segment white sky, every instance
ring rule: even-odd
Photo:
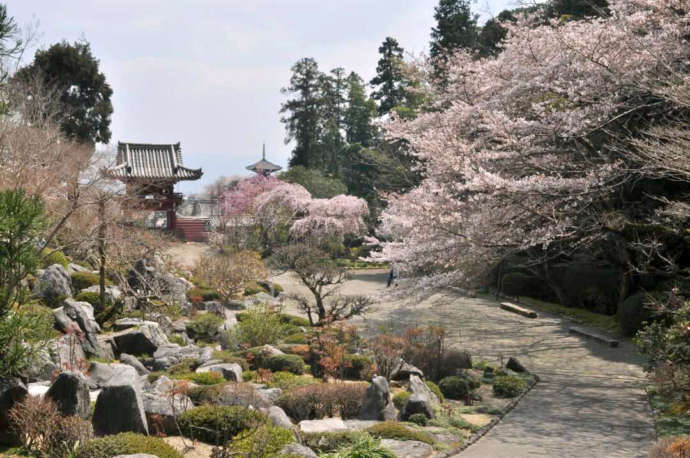
[[[356,71],[367,81],[374,76],[380,42],[387,36],[394,36],[407,52],[417,55],[427,52],[434,8],[439,0],[47,0],[5,0],[9,14],[21,25],[38,22],[38,47],[45,48],[57,41],[87,39],[113,91],[112,143],[119,141],[170,143],[181,141],[186,167],[203,167],[204,177],[198,182],[182,182],[177,189],[183,192],[195,192],[221,175],[248,174],[244,167],[260,158],[262,141],[266,141],[267,159],[285,167],[292,147],[284,144],[285,131],[278,111],[285,98],[279,90],[288,84],[291,66],[301,57],[314,57],[323,72],[339,66]],[[516,0],[478,0],[473,9],[484,19],[516,4]]]

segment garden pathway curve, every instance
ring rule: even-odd
[[[446,289],[422,298],[394,298],[395,288],[387,290],[385,284],[387,273],[382,271],[357,271],[341,290],[346,294],[379,294],[384,298],[369,315],[356,320],[368,333],[377,333],[382,326],[400,328],[425,324],[443,324],[449,332],[449,343],[468,350],[477,358],[496,362],[514,355],[530,370],[539,375],[541,380],[500,423],[479,440],[456,457],[462,458],[583,457],[643,457],[654,439],[653,423],[643,388],[644,374],[640,366],[641,359],[632,342],[623,341],[618,349],[567,334],[570,320],[540,313],[538,319],[530,319],[501,310],[496,301],[486,297],[468,298]],[[285,274],[275,280],[286,286],[287,292],[305,292],[295,279]]]

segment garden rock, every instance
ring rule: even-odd
[[[105,286],[105,290],[106,300],[113,304],[119,301],[122,296],[122,291],[116,286]],[[80,292],[87,292],[100,294],[100,285],[94,285],[84,289]]]
[[[130,328],[108,337],[113,341],[118,353],[141,354],[154,354],[159,347],[169,344],[167,337],[160,328],[157,322],[146,321],[134,328]]]
[[[10,428],[9,421],[8,412],[17,402],[21,402],[28,394],[27,386],[18,378],[0,378],[0,444],[7,445],[18,445],[19,441],[13,430]]]
[[[78,416],[84,419],[88,418],[90,414],[90,399],[89,386],[84,375],[78,372],[62,372],[48,390],[45,396],[53,401],[62,415],[67,416]]]
[[[274,404],[279,399],[282,394],[283,390],[279,388],[258,388],[257,390],[262,396],[266,398],[269,403]]]
[[[287,445],[280,451],[279,456],[290,456],[292,457],[297,456],[303,458],[318,458],[318,455],[311,449],[303,445],[297,443],[293,443]]]
[[[383,439],[380,444],[391,450],[397,458],[427,458],[434,455],[434,451],[432,446],[426,443],[418,441],[405,441],[390,439]]]
[[[69,263],[67,269],[68,273],[73,273],[77,272],[82,273],[96,273],[96,271],[93,271],[87,268],[77,264],[73,263]]]
[[[133,367],[136,371],[138,375],[147,375],[149,372],[143,364],[135,357],[129,354],[125,353],[120,353],[119,360],[124,364]]]
[[[120,385],[130,383],[138,379],[137,371],[131,366],[124,364],[106,364],[98,362],[92,362],[89,367],[87,380],[90,388],[93,389],[102,388],[115,385]]]
[[[50,303],[57,301],[64,298],[72,296],[72,292],[71,277],[65,268],[59,264],[53,264],[44,270],[42,274],[38,278],[34,291],[38,295],[46,299]]]
[[[152,434],[157,434],[164,433],[169,435],[178,433],[175,419],[183,413],[194,407],[192,401],[188,396],[181,394],[144,392],[142,395],[147,421],[150,426]]]
[[[319,433],[343,431],[349,430],[347,426],[343,420],[339,418],[323,418],[325,419],[311,420],[304,420],[298,423],[300,430],[304,433]]]
[[[220,373],[223,377],[225,379],[229,381],[239,382],[243,382],[242,373],[242,369],[240,365],[236,363],[222,363],[218,364],[208,365],[203,365],[195,370],[198,373],[207,372],[211,372],[211,371]]]
[[[94,316],[93,306],[87,302],[79,302],[72,299],[66,299],[63,304],[64,313],[72,320],[77,323],[84,334],[84,338],[82,342],[82,346],[85,352],[89,355],[99,357],[108,357],[107,352],[103,349],[98,340],[98,334],[102,331]]]
[[[518,373],[527,372],[527,369],[515,358],[514,357],[510,357],[506,365],[506,368]]]
[[[52,341],[49,345],[53,363],[60,369],[74,370],[78,370],[81,366],[86,364],[86,356],[76,336],[67,334],[69,335],[64,335]]]
[[[38,353],[32,363],[24,372],[24,376],[30,381],[50,380],[52,374],[59,370],[58,366],[52,359],[49,349],[43,348]],[[79,347],[80,351],[81,347]]]
[[[292,429],[294,426],[289,418],[283,409],[277,406],[272,406],[268,408],[267,415],[272,424],[277,427],[281,427],[289,429]]]
[[[148,425],[141,395],[137,387],[131,383],[126,384],[106,386],[99,394],[96,403],[93,416],[93,423],[94,431],[97,436],[116,434],[129,431],[148,435]]]
[[[144,320],[140,318],[123,318],[116,320],[113,324],[113,329],[116,331],[120,331],[136,327],[142,325],[144,322]]]
[[[360,410],[359,417],[362,420],[394,420],[396,417],[396,410],[391,400],[390,392],[387,380],[382,376],[375,376],[366,391],[365,399]]]
[[[212,359],[213,349],[206,347],[202,349],[192,344],[182,347],[178,344],[168,343],[159,347],[153,354],[153,359],[152,366],[153,370],[165,370],[174,365],[187,358],[194,358],[199,360],[203,363]]]
[[[440,404],[438,397],[433,393],[419,377],[415,375],[410,375],[409,390],[412,394],[401,412],[401,418],[406,421],[412,414],[421,413],[430,418],[434,418],[434,411]]]
[[[260,346],[261,350],[260,351],[263,356],[268,357],[280,355],[284,355],[285,353],[273,346],[269,345],[265,345],[261,347]]]
[[[397,381],[404,380],[408,380],[411,375],[415,375],[419,377],[424,377],[423,371],[416,367],[406,362],[401,358],[400,358],[398,362],[397,367],[392,371],[391,375],[391,379]]]

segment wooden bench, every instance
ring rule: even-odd
[[[576,326],[573,327],[569,328],[569,333],[581,336],[587,338],[595,340],[605,344],[611,347],[619,347],[619,341],[602,334],[592,331]]]
[[[538,315],[535,311],[526,309],[524,308],[509,302],[500,302],[500,308],[504,310],[524,316],[528,318],[537,318]]]

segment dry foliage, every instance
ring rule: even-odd
[[[297,421],[339,416],[344,419],[357,417],[363,402],[368,383],[321,383],[296,388],[281,397],[278,403],[290,417]]]
[[[385,333],[377,335],[375,338],[369,340],[368,345],[373,354],[375,364],[376,364],[378,374],[390,380],[396,368],[399,366],[400,360],[405,348],[405,341],[400,337]]]
[[[267,275],[266,267],[257,253],[246,251],[241,251],[231,255],[208,256],[200,258],[195,269],[195,275],[204,283],[218,291],[222,298],[227,301],[239,294],[252,282],[265,279]]]

